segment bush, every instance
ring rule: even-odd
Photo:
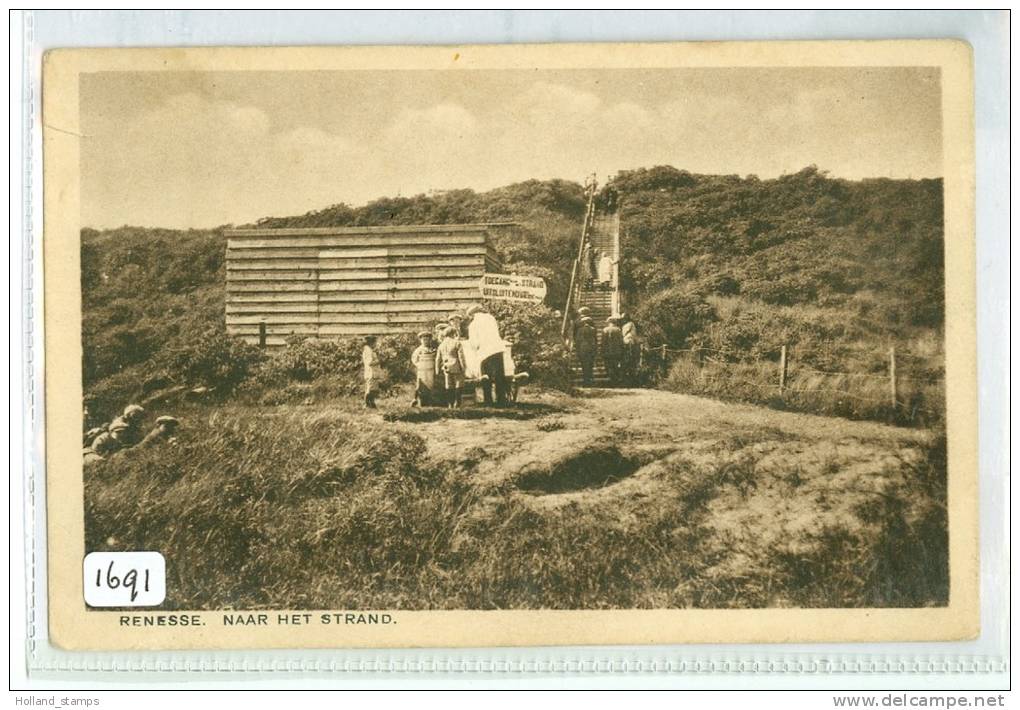
[[[227,336],[220,328],[211,328],[192,338],[176,338],[146,362],[134,364],[99,380],[87,387],[84,398],[89,411],[89,423],[97,425],[119,414],[126,404],[133,402],[138,403],[155,392],[174,385],[193,387],[203,385],[215,390],[219,396],[230,394],[254,372],[265,357],[261,350],[238,339]]]
[[[289,401],[313,393],[309,388],[293,387],[300,383],[327,383],[331,392],[352,395],[359,393],[363,387],[363,373],[362,352],[364,344],[363,337],[334,339],[306,339],[271,353],[244,388],[245,395],[272,395],[272,401],[264,400],[265,404]],[[411,334],[392,335],[377,338],[375,349],[381,365],[389,375],[379,385],[383,392],[397,382],[412,382],[414,377],[411,367],[410,354],[417,345],[417,338]]]
[[[191,385],[205,385],[225,393],[232,391],[245,380],[258,366],[266,356],[260,349],[237,338],[230,337],[219,329],[205,331],[187,344],[166,351],[160,359],[163,364],[162,369],[168,378],[174,381]]]
[[[364,342],[361,337],[328,340],[308,339],[292,344],[269,355],[243,388],[245,394],[266,405],[317,397],[326,393],[350,395],[360,394],[363,384],[361,353]],[[570,358],[559,336],[560,324],[555,312],[543,305],[515,304],[491,300],[485,306],[497,319],[502,337],[513,344],[513,355],[518,372],[529,372],[533,381],[552,388],[569,389],[571,380]],[[399,383],[413,384],[415,376],[409,357],[419,342],[413,333],[378,337],[375,349],[381,365],[388,375],[379,387],[384,392]]]
[[[196,333],[215,328],[222,330],[225,239],[220,231],[180,231],[125,227],[100,233],[94,230],[82,229],[81,256],[83,382],[87,390],[104,378],[125,371],[133,365],[146,363],[170,349],[184,346]]]
[[[672,348],[685,348],[690,338],[703,330],[710,323],[716,320],[715,310],[698,294],[673,288],[661,292],[644,301],[636,310],[635,321],[641,329],[646,343],[652,347],[663,343]]]

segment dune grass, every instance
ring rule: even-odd
[[[698,467],[683,458],[662,460],[655,475],[662,493],[641,501],[638,514],[623,516],[614,504],[536,506],[535,500],[568,487],[555,479],[511,480],[492,486],[479,485],[475,472],[481,458],[467,451],[461,460],[434,461],[413,425],[366,419],[350,412],[294,408],[261,415],[241,408],[196,411],[176,445],[116,455],[85,470],[86,550],[161,550],[168,560],[168,609],[268,608],[427,609],[750,607],[919,606],[945,604],[948,596],[944,446],[940,440],[920,459],[896,464],[903,482],[878,492],[858,507],[853,525],[837,520],[792,540],[775,539],[754,547],[740,544],[712,528],[713,508],[723,502],[737,509],[768,480],[756,463],[755,447],[775,438],[764,428],[724,447],[742,452]],[[793,471],[781,483],[799,495],[810,494]]]

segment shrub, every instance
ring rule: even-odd
[[[273,390],[277,391],[271,404],[291,400],[285,391],[281,397],[278,391],[289,389],[295,393],[304,393],[308,390],[291,387],[296,383],[328,382],[333,391],[352,396],[363,388],[362,338],[306,339],[271,353],[244,388],[246,395],[267,394]],[[380,383],[383,392],[394,383],[414,381],[409,357],[417,343],[416,337],[410,334],[394,335],[377,338],[375,349],[381,365],[389,376]]]
[[[636,310],[635,319],[642,331],[645,342],[653,346],[665,343],[670,348],[684,348],[690,338],[701,331],[716,318],[714,310],[700,295],[676,288],[672,288],[661,292],[644,301]]]
[[[240,384],[255,370],[265,357],[260,349],[237,338],[230,337],[218,329],[210,329],[190,341],[164,352],[161,358],[163,370],[170,379],[181,383],[206,385],[223,392],[230,392]]]

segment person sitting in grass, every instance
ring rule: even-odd
[[[449,327],[445,330],[443,339],[438,348],[435,359],[435,372],[437,376],[442,372],[447,398],[446,407],[452,409],[461,407],[461,393],[465,380],[466,363],[463,346],[458,333],[454,327]]]
[[[111,432],[118,430],[118,438],[121,443],[121,447],[125,448],[133,446],[140,442],[144,436],[141,423],[146,412],[142,406],[135,404],[129,404],[124,410],[122,415],[112,420],[107,429]]]
[[[415,395],[411,407],[433,405],[435,391],[436,373],[436,348],[433,342],[431,333],[427,331],[418,332],[419,346],[412,352],[411,361],[416,370],[416,382]]]

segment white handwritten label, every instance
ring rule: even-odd
[[[92,552],[84,558],[84,595],[86,603],[93,607],[149,607],[161,605],[166,595],[166,570],[165,559],[161,553],[150,551],[132,552]]]

